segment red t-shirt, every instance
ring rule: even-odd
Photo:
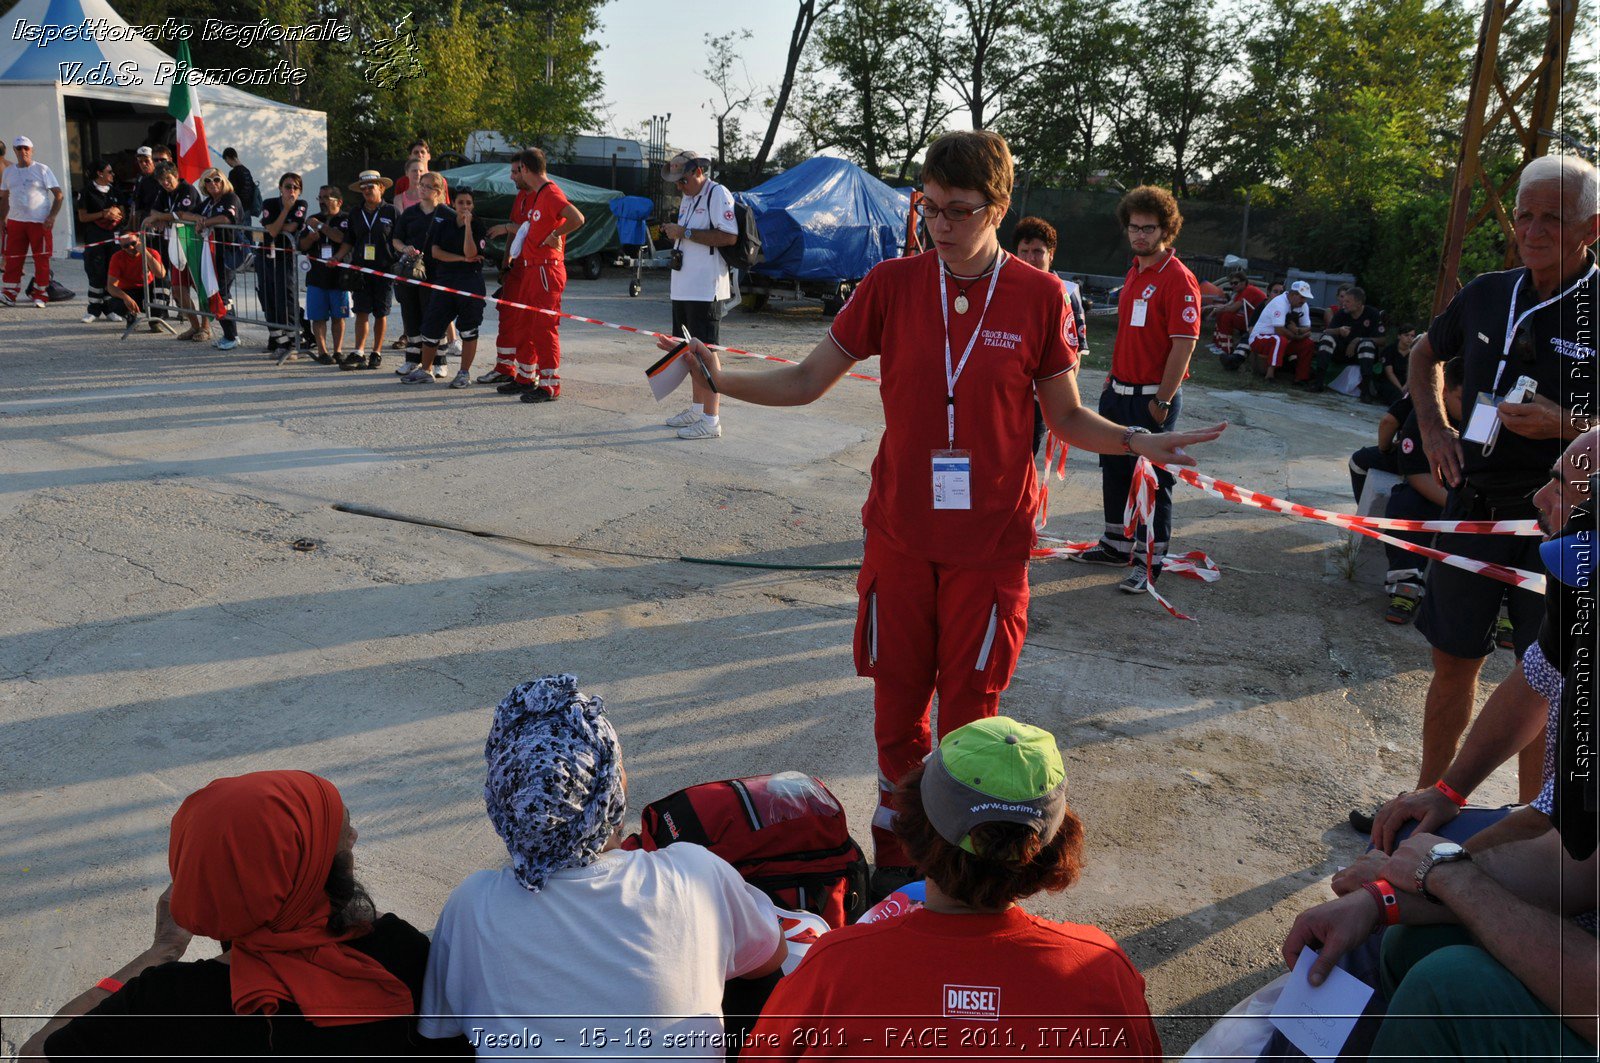
[[[143,254],[130,254],[120,249],[112,256],[108,268],[108,281],[115,281],[118,287],[124,290],[130,290],[145,287],[154,280],[153,270],[146,269],[146,262],[160,264],[162,260],[159,251],[151,248],[147,250],[149,257],[148,261]]]
[[[1032,1057],[1161,1058],[1160,1038],[1149,1015],[1143,978],[1120,948],[1096,927],[1047,921],[1016,907],[995,915],[950,915],[921,909],[887,922],[849,926],[823,935],[792,973],[779,982],[741,1051],[741,1059],[858,1058],[1021,1058]]]
[[[986,315],[983,309],[991,278],[967,284],[968,313],[958,314],[952,309],[960,289],[946,278],[952,370],[957,366],[983,315],[982,331],[955,386],[955,449],[971,451],[971,510],[933,509],[932,452],[949,448],[943,326],[939,309],[939,258],[932,250],[917,256],[883,261],[869,272],[835,320],[829,336],[854,361],[879,356],[885,430],[872,469],[872,482],[863,512],[864,525],[901,552],[936,563],[978,567],[1025,562],[1032,547],[1039,489],[1032,456],[1033,384],[1071,371],[1078,359],[1075,332],[1059,279],[1005,256]]]
[[[564,253],[564,237],[560,238],[557,246],[553,248],[544,247],[543,243],[562,220],[562,211],[571,203],[557,184],[549,180],[534,192],[519,192],[516,204],[524,210],[522,216],[513,218],[520,225],[525,219],[529,224],[529,230],[520,250],[519,258],[524,262],[535,263],[561,260]]]
[[[1118,301],[1118,328],[1113,349],[1111,373],[1119,382],[1136,385],[1158,384],[1162,381],[1173,338],[1198,339],[1200,326],[1199,287],[1196,278],[1174,255],[1169,252],[1166,258],[1153,268],[1141,271],[1137,259],[1127,274]],[[1143,325],[1134,325],[1136,305],[1141,302],[1145,303]]]
[[[1254,315],[1268,299],[1266,292],[1256,286],[1247,284],[1238,295],[1242,302],[1246,315]]]

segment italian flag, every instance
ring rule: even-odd
[[[203,124],[189,79],[192,63],[190,50],[187,41],[180,41],[176,55],[177,71],[169,97],[169,113],[176,119],[177,153],[177,167],[183,180],[192,184],[197,183],[202,172],[211,165]]]
[[[179,223],[170,227],[167,254],[169,264],[175,269],[187,272],[199,293],[205,297],[208,310],[220,319],[226,316],[226,307],[221,295],[216,269],[216,257],[213,231],[209,229],[202,231],[189,224]]]

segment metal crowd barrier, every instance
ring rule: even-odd
[[[259,326],[271,332],[287,332],[297,344],[303,327],[301,254],[270,246],[270,235],[260,226],[221,225],[210,228],[215,248],[216,275],[228,316],[237,324]],[[144,312],[154,321],[175,315],[216,320],[195,282],[192,269],[184,269],[184,282],[174,286],[170,236],[167,226],[147,224],[141,234],[147,247],[159,252],[169,278],[147,288]]]

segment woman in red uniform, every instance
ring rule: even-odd
[[[1097,453],[1132,453],[1170,464],[1194,464],[1182,448],[1216,438],[1223,426],[1188,433],[1152,434],[1114,424],[1081,405],[1076,385],[1076,341],[1058,279],[1011,259],[1000,247],[996,230],[1008,207],[1014,171],[1007,143],[990,131],[945,134],[930,147],[923,168],[924,198],[917,204],[932,237],[935,252],[879,263],[860,284],[824,339],[800,365],[775,370],[727,371],[701,343],[693,344],[717,390],[730,397],[768,406],[804,405],[820,397],[861,360],[880,357],[885,428],[863,514],[866,536],[855,644],[857,674],[873,677],[881,799],[873,821],[875,894],[910,878],[909,861],[891,831],[892,786],[932,750],[931,700],[938,691],[940,734],[998,712],[999,695],[1010,682],[1027,629],[1028,563],[1039,490],[1030,448],[1034,388],[1051,429],[1074,446]]]

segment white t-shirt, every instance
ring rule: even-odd
[[[1298,310],[1291,307],[1289,300],[1289,293],[1285,292],[1277,296],[1265,304],[1250,333],[1250,341],[1275,335],[1278,328],[1287,324],[1292,316],[1297,318],[1300,325],[1310,329],[1311,323],[1309,300],[1302,303]]]
[[[54,202],[50,189],[59,189],[60,185],[50,168],[43,163],[35,161],[26,167],[13,164],[0,173],[0,188],[10,193],[8,218],[21,222],[43,223],[47,221]]]
[[[723,982],[759,968],[775,952],[781,935],[776,910],[766,895],[745,883],[731,866],[702,846],[678,843],[654,852],[610,850],[589,866],[555,873],[537,895],[521,887],[510,870],[474,872],[449,897],[434,932],[423,993],[420,1032],[433,1039],[466,1034],[480,1056],[512,1055],[581,1058],[646,1054],[678,1058],[721,1058]]]
[[[682,269],[672,271],[671,296],[672,300],[711,302],[731,298],[731,287],[727,265],[719,249],[684,239],[675,245],[684,254]],[[723,185],[708,181],[697,196],[685,196],[680,203],[677,223],[687,229],[702,231],[713,228],[729,233],[737,233],[733,196]]]

